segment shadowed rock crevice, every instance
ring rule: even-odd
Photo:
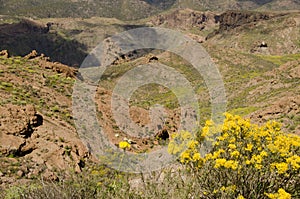
[[[35,115],[36,117],[36,123],[32,126],[37,127],[43,125],[43,117],[41,115],[37,114]]]
[[[33,152],[36,148],[34,146],[26,145],[26,142],[24,142],[17,151],[14,152],[16,153],[12,154],[16,157],[22,157],[27,155]]]
[[[260,21],[269,20],[273,18],[284,14],[276,14],[264,13],[249,11],[227,11],[223,13],[215,16],[215,22],[219,24],[219,28],[215,31],[209,34],[206,39],[209,39],[213,37],[218,34],[220,34],[224,32],[232,30],[238,27],[247,25],[252,23],[256,23]]]

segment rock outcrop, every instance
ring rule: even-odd
[[[295,119],[294,118],[294,117],[298,117],[300,114],[300,96],[286,96],[274,102],[269,106],[266,108],[262,110],[257,111],[251,114],[250,117],[251,120],[257,123],[264,123],[270,120],[275,120],[284,123],[283,130],[284,128],[285,132],[289,132],[289,129],[292,128],[296,134],[300,135],[300,125],[287,118]]]
[[[7,50],[3,50],[1,51],[0,52],[0,56],[5,57],[3,58],[8,58],[9,56],[9,54]]]
[[[69,171],[72,169],[77,172],[81,172],[81,168],[85,166],[85,161],[91,158],[90,154],[75,133],[74,129],[66,124],[63,125],[59,122],[37,113],[36,109],[31,105],[24,107],[16,105],[6,105],[0,107],[1,116],[0,121],[0,166],[3,177],[0,176],[0,185],[3,183],[10,183],[11,177],[14,175],[28,179],[34,178],[41,174],[43,175],[44,179],[51,180],[57,180],[58,175],[57,171],[64,170]],[[16,164],[19,164],[23,166],[16,168],[12,167]]]
[[[210,12],[203,12],[195,11],[188,9],[184,9],[186,10],[176,10],[176,11],[169,14],[164,15],[160,15],[152,19],[151,23],[156,26],[160,26],[163,25],[170,28],[174,28],[174,27],[182,29],[189,29],[195,27],[199,28],[201,30],[205,29],[208,26],[213,26],[217,23],[216,19],[216,15]]]
[[[24,57],[27,59],[32,59],[37,57],[38,55],[38,54],[36,50],[32,50],[29,54]]]
[[[57,62],[51,62],[49,57],[47,57],[43,54],[38,55],[40,54],[35,50],[32,50],[29,54],[25,56],[25,59],[33,59],[39,61],[39,64],[42,68],[47,69],[51,69],[55,72],[64,74],[67,77],[76,77],[78,71],[76,68]]]
[[[29,105],[25,107],[22,107],[14,105],[8,105],[6,106],[1,106],[0,109],[1,114],[0,123],[0,131],[1,135],[0,144],[1,148],[0,149],[0,153],[3,155],[12,155],[17,156],[27,151],[34,150],[31,148],[28,149],[24,148],[27,138],[31,137],[35,127],[36,127],[42,124],[43,120],[41,116],[37,114],[35,109],[33,106]]]
[[[220,22],[220,26],[219,31],[224,31],[229,30],[248,23],[255,22],[262,20],[267,20],[271,18],[272,16],[273,15],[262,13],[254,12],[250,12],[242,11],[244,12],[238,11],[227,11],[219,16],[218,19],[219,24]]]

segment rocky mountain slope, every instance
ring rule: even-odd
[[[231,10],[259,10],[266,11],[271,10],[275,11],[292,10],[298,10],[299,8],[299,2],[296,0],[281,0],[283,1],[275,0],[229,0],[225,1],[219,0],[212,1],[206,0],[194,1],[192,0],[180,1],[181,0],[177,1],[177,5],[180,7],[197,9],[198,10],[216,10],[220,11]]]
[[[73,125],[70,107],[71,103],[72,86],[76,72],[74,69],[62,64],[50,62],[44,56],[39,56],[34,52],[25,57],[16,57],[10,58],[4,52],[0,58],[0,93],[1,99],[0,138],[0,168],[1,184],[7,184],[15,182],[15,178],[33,179],[37,177],[41,174],[46,178],[51,179],[57,179],[57,174],[52,173],[58,169],[76,169],[79,173],[84,164],[84,162],[90,158],[90,154],[80,140]]]
[[[173,0],[161,1],[151,1],[129,0],[116,0],[104,1],[94,0],[90,1],[84,0],[79,1],[67,0],[53,0],[49,1],[41,0],[23,0],[19,1],[1,1],[0,13],[3,14],[13,15],[16,13],[23,16],[44,18],[47,17],[57,18],[64,17],[90,17],[94,16],[105,17],[113,17],[121,19],[132,19],[143,18],[155,14],[171,7],[173,3]]]
[[[271,10],[275,11],[292,10],[300,10],[300,3],[296,0],[230,0],[226,1],[218,0],[213,1],[205,0],[166,0],[162,1],[156,0],[115,0],[109,1],[89,0],[53,0],[49,1],[43,0],[14,0],[8,1],[0,0],[0,14],[11,15],[13,16],[17,13],[22,16],[43,18],[48,17],[56,18],[67,17],[92,17],[96,16],[101,17],[114,17],[120,19],[132,20],[133,19],[144,18],[175,8],[189,8],[202,11],[206,10],[217,11],[224,11],[229,9],[242,10]]]
[[[185,9],[166,13],[136,21],[126,22],[120,20],[94,17],[86,19],[50,18],[35,20],[22,20],[1,15],[0,34],[0,50],[9,49],[0,53],[0,137],[0,183],[4,186],[17,181],[22,182],[38,178],[42,175],[46,179],[57,179],[63,170],[74,170],[78,172],[95,160],[79,138],[73,123],[71,98],[73,85],[76,80],[77,69],[64,64],[79,65],[86,54],[103,39],[118,32],[138,27],[149,26],[159,26],[178,30],[203,45],[217,65],[223,77],[228,101],[227,108],[229,112],[247,117],[258,124],[273,119],[283,123],[283,131],[300,134],[300,13],[296,12],[259,12],[229,11],[220,13],[207,11],[203,12]],[[126,138],[132,139],[133,143],[131,150],[136,153],[158,148],[166,144],[166,135],[177,130],[180,116],[176,96],[166,88],[155,85],[149,85],[138,90],[131,98],[131,116],[136,123],[142,126],[149,122],[148,111],[150,106],[159,103],[167,107],[168,119],[166,126],[151,139],[139,140],[133,137],[129,137],[119,129],[112,116],[110,102],[114,85],[125,72],[141,64],[152,62],[159,62],[172,67],[184,74],[194,87],[198,95],[201,115],[201,124],[210,117],[209,94],[202,77],[194,71],[187,61],[171,53],[152,50],[153,51],[131,52],[135,56],[120,55],[104,74],[96,96],[99,120],[114,145]],[[157,1],[148,1],[149,5]]]

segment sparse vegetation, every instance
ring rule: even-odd
[[[279,66],[286,63],[290,61],[292,61],[300,59],[300,54],[291,54],[289,55],[281,55],[283,56],[275,55],[260,55],[260,57],[264,60],[271,62],[277,66]]]

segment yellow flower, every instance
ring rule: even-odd
[[[229,134],[228,133],[224,133],[223,135],[218,137],[219,142],[220,141],[223,141],[227,139],[229,136]]]
[[[300,137],[284,133],[280,130],[280,126],[274,122],[268,122],[267,124],[260,126],[250,123],[250,120],[245,120],[240,117],[231,115],[227,113],[223,125],[214,124],[208,120],[197,138],[192,134],[185,131],[173,136],[169,143],[168,151],[174,153],[180,157],[178,159],[182,164],[191,163],[186,165],[190,170],[202,168],[205,169],[213,167],[223,173],[234,176],[243,175],[250,170],[258,177],[260,172],[264,172],[272,174],[279,178],[286,176],[291,176],[298,172],[300,168],[300,159],[299,155],[300,145]],[[202,158],[199,149],[207,145],[203,140],[214,140],[217,142],[212,142],[213,150]],[[270,198],[290,199],[290,194],[281,189],[274,193],[269,193],[266,195]],[[223,183],[222,178],[220,183],[227,186],[221,188],[220,185],[213,193],[225,194],[220,192],[230,190],[227,183]],[[241,192],[235,192],[238,199],[244,199],[243,195],[237,195]],[[280,182],[274,182],[277,187]],[[287,183],[288,190],[291,189]],[[206,136],[205,138],[200,136]],[[237,183],[241,183],[239,180]]]
[[[228,146],[229,148],[234,150],[235,149],[237,148],[235,144],[229,144]]]
[[[291,199],[291,195],[284,190],[285,189],[280,188],[277,193],[271,194],[273,193],[268,193],[270,194],[266,193],[265,195],[266,195],[271,199]]]
[[[183,163],[188,163],[190,160],[190,154],[188,150],[186,151],[184,151],[180,156],[180,162]]]
[[[257,148],[258,151],[262,151],[263,148],[261,146]]]
[[[283,162],[279,163],[272,163],[271,166],[272,168],[272,166],[277,168],[278,173],[280,174],[284,174],[288,169],[288,164]]]
[[[201,158],[201,157],[200,153],[195,153],[193,156],[193,160],[196,161],[200,160]]]
[[[234,151],[231,153],[231,157],[239,157],[240,154],[239,151]]]
[[[205,122],[205,126],[212,126],[214,124],[212,120],[208,120]]]
[[[173,155],[177,154],[180,150],[180,148],[176,145],[174,141],[170,141],[169,145],[168,146],[168,153]]]
[[[249,143],[251,144],[247,144],[247,147],[244,149],[247,151],[252,151],[253,145],[254,144]]]
[[[292,166],[293,170],[298,170],[300,167],[300,157],[298,155],[294,155],[286,159],[286,162],[290,164]]]
[[[222,166],[224,166],[225,162],[226,164],[226,159],[222,158],[223,159],[216,159],[214,168],[218,168]]]
[[[126,148],[130,148],[131,145],[127,142],[126,141],[123,141],[119,142],[119,148],[120,148],[125,150]]]
[[[226,187],[226,190],[224,191],[228,192],[232,192],[236,191],[236,186],[234,185],[233,185]]]
[[[247,160],[245,161],[246,165],[252,164],[251,163],[251,161],[249,160]]]
[[[228,193],[233,192],[236,190],[236,186],[235,185],[231,185],[226,187],[224,186],[223,185],[220,189],[221,191],[226,192]]]
[[[272,153],[276,153],[278,150],[276,146],[274,145],[276,144],[271,143],[267,145],[267,147]]]
[[[199,144],[198,141],[192,140],[187,144],[188,146],[188,148],[192,149],[197,148],[195,147]]]
[[[225,191],[226,189],[223,185],[220,189],[221,191]]]
[[[261,157],[267,157],[268,155],[266,151],[262,151],[260,154]]]
[[[206,126],[202,128],[202,132],[201,135],[202,137],[206,137],[208,135],[209,131],[209,127]]]
[[[279,199],[290,199],[291,197],[292,196],[283,189],[281,187],[278,191]]]
[[[220,150],[214,152],[212,158],[213,159],[217,159],[220,155],[220,154],[225,152],[226,151],[222,149],[218,149]]]
[[[255,168],[259,170],[263,167],[262,166],[261,164],[255,164]]]
[[[224,167],[234,169],[232,170],[236,170],[238,167],[238,162],[237,161],[229,160],[230,161],[226,161],[224,165]]]
[[[260,155],[253,155],[251,159],[252,164],[253,163],[256,163],[261,164],[263,159],[262,160],[262,156]]]
[[[233,138],[230,138],[229,143],[235,143],[236,142],[236,138],[235,137],[231,137]]]
[[[208,161],[209,160],[214,159],[212,154],[210,153],[209,153],[205,155],[204,160],[204,161]]]

